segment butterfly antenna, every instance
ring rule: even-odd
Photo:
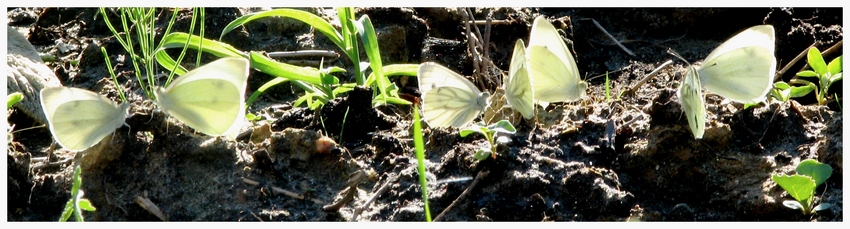
[[[680,55],[672,49],[668,48],[667,53],[675,57],[676,57],[689,65],[690,65],[690,63]]]

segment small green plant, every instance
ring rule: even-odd
[[[414,104],[413,117],[414,115],[413,126],[413,132],[415,151],[416,156],[418,165],[419,176],[420,186],[421,184],[423,198],[425,215],[427,223],[432,221],[428,201],[427,186],[428,188],[427,181],[426,172],[427,172],[424,161],[424,144],[422,132],[421,121],[419,113],[418,105]]]
[[[799,86],[793,86],[790,84],[783,81],[775,82],[774,84],[774,88],[770,90],[770,95],[780,101],[784,102],[794,98],[802,97],[808,94],[814,90],[816,90],[816,86],[812,83],[804,80],[791,80],[791,83]]]
[[[402,64],[398,66],[382,66],[375,31],[368,16],[364,15],[359,20],[355,20],[353,7],[341,7],[336,9],[340,25],[340,30],[335,29],[331,24],[320,17],[309,12],[295,9],[277,9],[245,15],[236,19],[227,25],[223,31],[221,37],[238,27],[255,20],[268,17],[288,17],[305,23],[322,33],[340,48],[351,60],[357,85],[366,86],[373,86],[377,89],[373,101],[373,106],[378,106],[389,103],[405,105],[409,105],[409,102],[400,98],[397,92],[398,88],[386,78],[390,76],[403,75],[415,76],[418,65]],[[326,98],[332,99],[345,92],[350,91],[352,84],[339,85],[338,79],[331,83],[330,78],[320,77],[322,82],[310,82],[310,85],[304,84],[297,84],[308,93],[298,101],[307,101],[309,106],[314,110],[325,104],[321,99],[317,105],[311,105],[309,98]],[[370,62],[360,62],[360,47],[357,41],[358,35],[363,43],[364,50]],[[266,83],[270,87],[288,81],[281,79],[276,79]],[[283,74],[273,74],[258,67],[258,70],[280,77],[290,78],[286,72],[279,72]],[[372,73],[366,79],[365,70],[371,67]],[[328,86],[343,88],[329,90]]]
[[[66,204],[59,220],[59,222],[64,222],[68,220],[72,214],[73,214],[77,222],[83,222],[84,220],[82,213],[82,210],[91,211],[95,211],[96,209],[88,199],[83,198],[84,194],[83,190],[80,189],[82,181],[81,174],[81,168],[78,164],[74,171],[73,178],[73,182],[71,192],[71,198]]]
[[[812,70],[807,70],[796,73],[798,77],[818,78],[820,87],[815,89],[818,105],[826,105],[828,102],[828,90],[832,84],[842,79],[843,78],[842,67],[842,63],[843,55],[834,59],[827,64],[824,60],[820,52],[817,48],[813,47],[808,50],[807,57],[808,63]]]
[[[465,137],[473,133],[480,133],[484,135],[490,147],[480,149],[475,153],[474,158],[478,160],[483,160],[491,156],[495,159],[496,157],[496,148],[498,144],[502,144],[510,142],[510,139],[506,136],[497,136],[498,133],[508,134],[512,134],[516,133],[516,130],[512,124],[507,120],[501,120],[488,126],[484,126],[483,123],[476,123],[460,131],[460,136]]]
[[[795,200],[787,200],[782,203],[787,207],[794,209],[800,209],[803,214],[807,215],[830,208],[832,204],[826,203],[822,203],[814,207],[814,196],[816,187],[825,182],[831,175],[832,169],[829,165],[821,163],[813,159],[808,159],[801,162],[796,169],[797,174],[791,176],[774,174],[772,178],[777,184],[789,193]]]

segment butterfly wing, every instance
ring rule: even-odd
[[[701,88],[698,73],[694,66],[689,67],[677,92],[677,96],[687,119],[691,130],[694,135],[695,139],[702,139],[705,129],[705,121],[706,111],[704,97],[701,92]]]
[[[160,88],[155,90],[158,106],[182,122],[196,130],[208,135],[215,136],[227,135],[228,138],[233,139],[241,126],[245,111],[243,107],[244,101],[244,93],[246,88],[249,71],[249,63],[245,58],[222,58],[195,69],[179,77],[164,89]]]
[[[527,51],[529,72],[533,82],[533,88],[535,101],[544,106],[551,102],[568,102],[577,100],[586,94],[587,83],[576,78],[564,78],[565,74],[571,70],[565,65],[556,60],[556,55],[544,46],[528,46]]]
[[[772,25],[761,25],[752,27],[734,36],[712,51],[699,69],[699,77],[702,85],[709,91],[738,102],[753,102],[762,100],[771,88],[776,69],[776,59],[774,55],[775,42],[774,31]]]
[[[551,102],[569,102],[577,100],[586,94],[586,83],[579,78],[579,74],[574,57],[572,56],[563,40],[553,25],[546,20],[544,16],[539,16],[534,21],[532,26],[528,49],[527,48],[528,70],[534,84],[534,92],[535,101],[544,106]]]
[[[505,90],[505,96],[509,105],[514,109],[520,112],[525,119],[529,119],[533,117],[534,113],[533,92],[532,83],[526,65],[525,45],[520,38],[516,43],[511,61],[508,77],[504,82]]]
[[[486,108],[489,94],[480,92],[473,84],[458,74],[452,71],[447,68],[432,62],[426,62],[419,65],[418,73],[420,92],[422,93],[423,113],[423,117],[427,124],[432,127],[461,127],[472,121],[476,117]]]
[[[54,138],[62,147],[72,151],[81,151],[89,148],[121,126],[128,115],[129,104],[117,105],[110,100],[96,93],[82,89],[61,86],[44,88],[40,92],[40,96],[42,108],[47,118],[49,128]]]

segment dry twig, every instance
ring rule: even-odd
[[[605,29],[594,19],[591,19],[592,22],[606,35],[612,40],[623,50],[628,54],[632,56],[635,56],[635,54],[630,50],[623,45],[620,41],[615,38]]]
[[[489,173],[488,171],[480,171],[471,185],[464,190],[453,202],[438,215],[433,219],[433,222],[436,222],[443,217],[446,212],[447,212],[457,204],[461,200],[467,195],[471,192],[472,189],[476,186],[479,181]]]
[[[384,193],[398,180],[399,176],[398,175],[394,175],[386,181],[371,197],[353,212],[351,217],[349,221],[352,222],[356,221],[358,217],[362,212],[364,210],[380,196]]]
[[[308,200],[320,205],[324,204],[323,202],[318,200],[307,197],[304,196],[290,191],[275,187],[271,187],[272,191],[276,194],[282,194],[298,199],[304,200]],[[252,180],[243,177],[242,180],[244,183],[255,186],[259,186],[260,184],[259,182]]]

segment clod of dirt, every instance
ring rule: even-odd
[[[307,161],[315,154],[319,153],[326,153],[327,149],[337,147],[335,141],[326,139],[320,132],[302,129],[292,128],[288,128],[280,132],[274,132],[272,135],[269,149],[269,153],[272,159],[278,159],[284,155],[288,155],[292,158]],[[320,152],[319,149],[325,150],[324,152]]]

